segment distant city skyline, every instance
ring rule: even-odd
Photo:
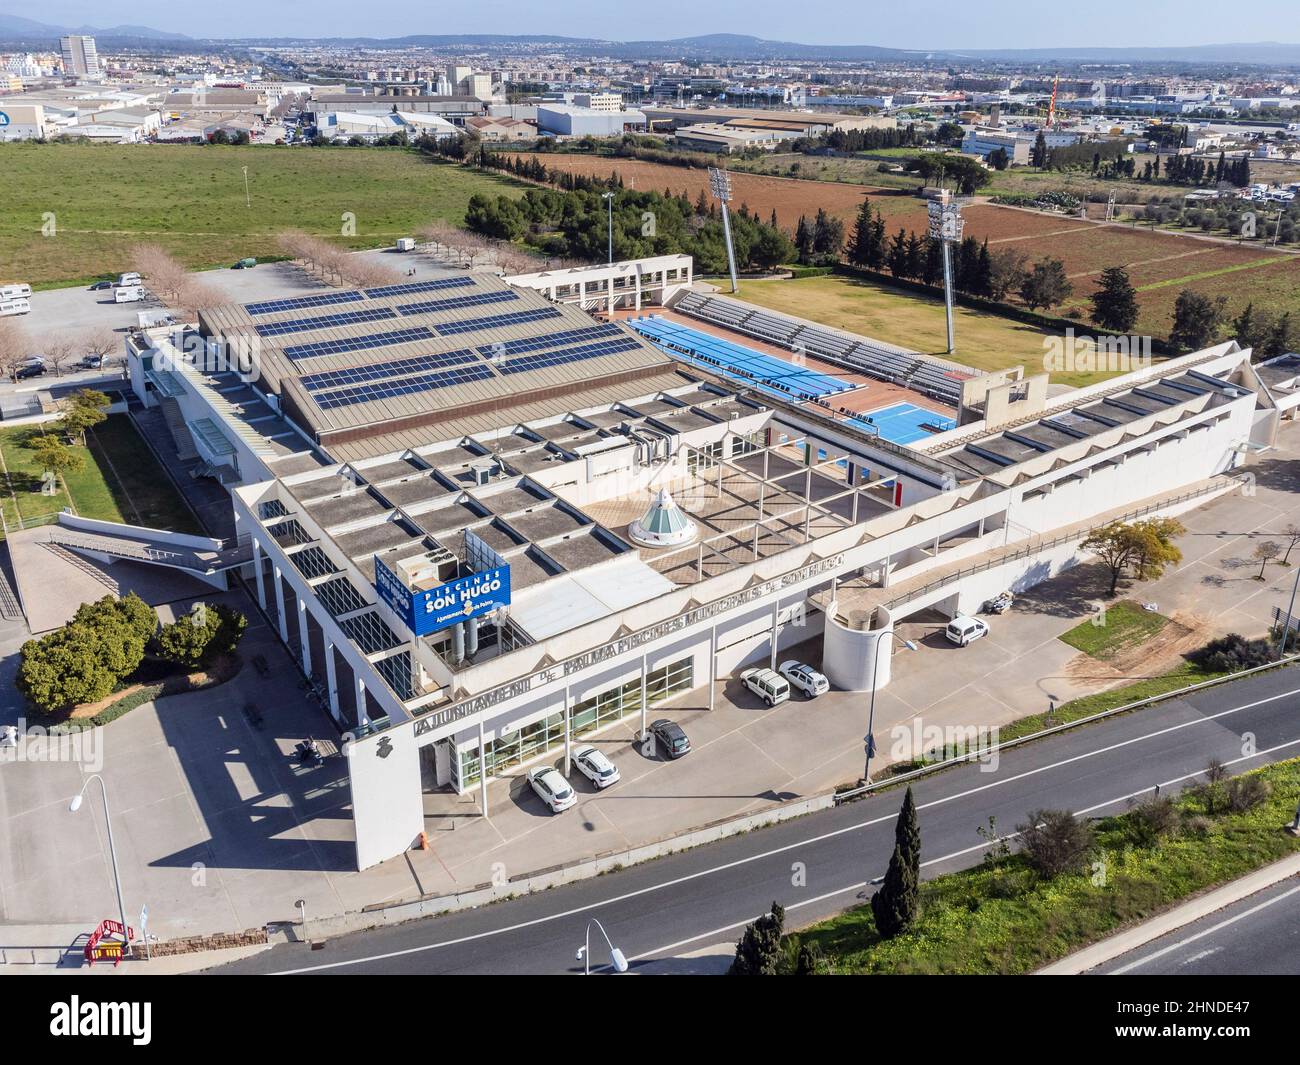
[[[797,5],[757,7],[749,0],[719,0],[706,6],[687,0],[662,0],[651,6],[621,6],[593,0],[570,0],[552,7],[532,0],[480,0],[467,10],[440,11],[413,0],[394,0],[376,9],[338,0],[290,0],[272,5],[258,0],[228,0],[220,5],[178,5],[170,0],[136,0],[129,9],[111,10],[91,0],[59,0],[8,12],[43,23],[71,27],[129,24],[198,37],[397,37],[410,35],[507,34],[602,38],[614,40],[662,40],[716,33],[734,33],[813,45],[866,45],[919,50],[941,50],[1128,46],[1135,47],[1181,47],[1300,37],[1286,28],[1295,24],[1292,0],[1262,0],[1251,8],[1250,31],[1223,25],[1221,5],[1205,0],[1162,0],[1136,5],[1118,0],[1096,0],[1085,7],[1056,6],[1034,18],[1024,4],[993,0],[974,6],[966,4],[886,5],[871,10],[849,0],[807,0]]]

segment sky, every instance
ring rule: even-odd
[[[1262,40],[1296,40],[1294,0],[1255,0],[1248,27],[1224,19],[1221,0],[1091,0],[1087,3],[1026,4],[1023,0],[942,0],[882,3],[877,0],[759,0],[655,0],[646,4],[623,0],[476,0],[469,4],[418,0],[388,0],[374,7],[354,0],[223,0],[218,4],[181,0],[134,0],[128,5],[106,5],[100,0],[44,0],[39,5],[2,0],[4,12],[59,26],[133,24],[202,37],[290,36],[349,36],[390,37],[414,34],[506,33],[594,37],[617,40],[661,40],[723,31],[808,44],[866,44],[915,49],[1006,48],[1110,45],[1175,46]]]

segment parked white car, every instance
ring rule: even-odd
[[[988,635],[989,631],[988,625],[979,619],[963,615],[958,615],[951,620],[945,630],[945,634],[948,640],[956,645],[964,647],[975,640]]]
[[[778,671],[789,683],[793,687],[809,698],[814,698],[829,691],[829,682],[825,676],[807,664],[794,660],[790,660],[780,664]]]
[[[768,668],[755,668],[742,671],[741,678],[743,685],[769,705],[773,707],[788,700],[790,692],[790,686],[782,676]]]
[[[571,807],[576,803],[576,794],[573,788],[558,770],[550,766],[543,766],[529,770],[528,779],[531,787],[553,813],[558,813]]]
[[[573,752],[573,762],[580,772],[585,776],[599,789],[607,788],[620,781],[620,771],[596,746],[584,745]]]

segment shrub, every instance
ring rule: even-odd
[[[1179,810],[1169,796],[1159,796],[1137,803],[1131,810],[1127,823],[1130,838],[1137,846],[1152,847],[1162,838],[1168,835],[1177,827],[1179,820]]]
[[[247,626],[247,619],[242,613],[219,604],[198,603],[190,613],[159,629],[156,642],[160,655],[167,660],[192,669],[207,664],[220,655],[233,653]]]
[[[747,926],[737,946],[734,960],[728,971],[728,975],[775,975],[781,955],[784,924],[784,909],[773,901],[770,913],[761,916]]]
[[[1190,653],[1187,658],[1207,672],[1230,673],[1267,664],[1274,659],[1274,649],[1266,639],[1248,639],[1235,632],[1211,641],[1204,646]]]
[[[1081,872],[1095,844],[1095,835],[1090,824],[1078,820],[1072,812],[1064,810],[1039,810],[1031,813],[1027,822],[1017,826],[1023,852],[1032,868],[1045,878],[1051,879],[1063,874]]]
[[[1227,810],[1232,813],[1243,813],[1255,808],[1267,800],[1271,793],[1271,788],[1267,781],[1257,776],[1244,776],[1230,779],[1225,786],[1225,799]]]

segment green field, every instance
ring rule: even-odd
[[[0,430],[0,479],[0,510],[7,530],[48,523],[58,512],[71,505],[78,514],[89,518],[169,529],[177,532],[201,534],[195,518],[125,414],[116,414],[87,433],[87,446],[72,449],[83,458],[82,468],[68,475],[54,496],[41,493],[41,472],[27,443],[49,427],[21,426]]]
[[[946,333],[943,299],[920,295],[876,283],[836,276],[789,280],[743,282],[738,297],[742,300],[912,349],[945,357]],[[958,306],[955,315],[956,361],[987,372],[1023,364],[1027,374],[1041,372],[1046,351],[1044,340],[1053,334],[1018,321]],[[1092,372],[1051,373],[1053,383],[1078,387],[1104,379],[1111,374]]]
[[[80,282],[125,269],[128,248],[143,241],[160,243],[196,269],[227,265],[244,256],[273,257],[282,254],[275,242],[276,233],[293,228],[336,238],[342,246],[377,247],[437,220],[460,222],[473,192],[507,193],[522,187],[509,178],[432,160],[413,150],[398,148],[166,145],[104,145],[16,142],[0,145],[0,188],[5,189],[6,209],[0,215],[0,280],[19,280],[40,286]],[[356,236],[341,237],[344,212],[355,214]],[[53,214],[54,235],[42,236],[42,225]],[[248,166],[250,208],[246,206],[243,169]]]
[[[1058,637],[1065,643],[1095,658],[1106,660],[1145,642],[1164,628],[1169,620],[1160,614],[1144,610],[1140,605],[1129,601],[1122,601],[1106,608],[1103,625],[1090,618]]]

